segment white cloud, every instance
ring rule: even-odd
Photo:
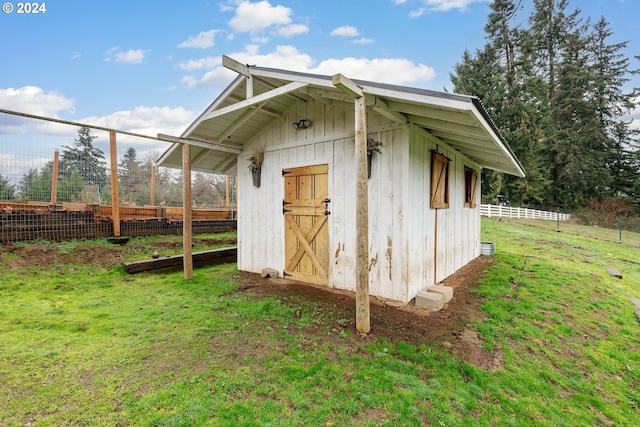
[[[79,53],[75,53],[77,54],[72,55],[70,59],[73,60],[75,60],[80,58],[83,56]]]
[[[67,98],[63,95],[53,92],[44,92],[41,88],[33,86],[26,86],[19,88],[14,88],[0,89],[0,108],[15,111],[48,117],[57,118],[60,111],[74,112],[74,100]]]
[[[193,112],[182,107],[172,108],[167,106],[159,107],[138,106],[131,110],[124,110],[116,112],[106,116],[94,116],[83,118],[80,122],[113,129],[127,131],[144,135],[155,136],[159,133],[178,135],[194,120],[197,115]],[[158,144],[152,140],[149,140],[149,143]]]
[[[334,36],[349,37],[356,37],[361,34],[359,32],[355,27],[349,25],[345,25],[336,28],[332,31],[331,31],[330,35]]]
[[[254,3],[247,1],[241,1],[238,6],[233,17],[229,22],[230,27],[237,32],[253,32],[265,29],[272,26],[279,25],[287,25],[291,23],[291,16],[292,10],[289,8],[281,5],[273,6],[266,0]]]
[[[385,83],[402,85],[412,83],[429,81],[435,77],[435,72],[433,68],[423,64],[416,64],[406,59],[398,58],[371,59],[350,57],[339,59],[330,59],[323,61],[316,67],[309,70],[310,72],[327,75],[332,75],[336,73],[341,73],[351,78]]]
[[[179,48],[206,48],[210,47],[214,45],[214,37],[220,30],[201,31],[198,35],[189,37],[187,40],[178,45]]]
[[[636,97],[634,101],[635,107],[633,110],[631,110],[627,116],[622,119],[626,120],[631,120],[631,125],[630,125],[632,129],[640,131],[640,97]]]
[[[289,37],[300,34],[305,34],[309,32],[309,28],[305,25],[299,24],[291,24],[278,29],[278,34],[283,35],[281,36]]]
[[[107,51],[104,55],[105,57],[104,62],[119,62],[131,64],[137,64],[142,63],[144,57],[148,50],[144,50],[140,49],[135,50],[131,49],[127,51],[121,51],[120,48],[115,47]]]
[[[316,65],[311,56],[298,50],[295,46],[285,45],[277,46],[275,50],[266,54],[261,54],[258,45],[248,45],[243,52],[230,53],[229,56],[244,64],[253,64],[263,67],[280,68],[295,71],[327,75],[342,73],[349,77],[353,78],[400,85],[413,83],[413,84],[430,81],[436,76],[434,69],[424,64],[417,64],[409,60],[401,58],[337,58],[324,60]],[[210,86],[225,87],[237,74],[222,67],[220,63],[213,65],[213,68],[201,75],[187,75],[181,81],[191,88]]]
[[[373,43],[375,41],[372,39],[363,37],[355,40],[353,40],[353,43],[357,44],[361,44],[361,45]]]
[[[264,67],[283,68],[295,71],[307,71],[313,63],[313,59],[309,55],[299,52],[296,47],[288,45],[281,45],[276,47],[275,51],[264,55],[259,53],[259,47],[255,45],[248,45],[245,52],[241,52],[229,55],[242,63],[251,64],[255,64]]]
[[[426,9],[425,7],[414,10],[409,13],[409,17],[412,18],[416,18],[421,17],[424,13]]]
[[[299,52],[294,46],[277,46],[274,52],[266,54],[260,54],[258,45],[247,45],[244,52],[229,53],[229,56],[238,61],[245,64],[255,64],[263,67],[282,68],[297,71],[307,71],[313,63],[312,59],[309,55]],[[200,76],[188,75],[182,78],[181,82],[185,84],[190,88],[209,86],[224,87],[238,75],[234,72],[226,69],[221,66],[221,61],[218,59],[218,63],[210,70]]]
[[[207,72],[200,76],[188,75],[183,77],[181,80],[188,88],[196,88],[208,86],[223,87],[233,80],[233,78],[237,76],[237,74],[221,66],[217,66],[217,67]]]
[[[429,8],[432,11],[444,12],[452,9],[465,10],[468,5],[479,2],[487,2],[490,0],[422,0]]]
[[[213,57],[209,56],[203,58],[192,60],[183,61],[177,65],[181,69],[189,71],[204,69],[209,68],[213,68],[221,64],[221,57]]]

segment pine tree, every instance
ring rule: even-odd
[[[15,187],[10,183],[9,179],[5,178],[0,173],[0,200],[13,200],[15,197]]]
[[[83,181],[88,185],[93,185],[97,187],[98,191],[108,182],[105,155],[103,151],[93,146],[93,141],[98,137],[91,134],[91,129],[87,127],[82,127],[78,129],[77,136],[74,147],[65,146],[61,154],[59,173],[61,177],[66,176],[70,176],[74,169],[77,170]]]

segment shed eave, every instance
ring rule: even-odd
[[[520,177],[526,176],[524,169],[480,102],[476,97],[360,80],[354,80],[371,99],[379,99],[386,109],[385,113],[397,117],[407,116],[407,122],[412,122],[484,167]],[[332,85],[332,77],[286,70],[251,66],[244,69],[255,79],[253,85],[260,90],[254,95],[256,99],[247,98],[245,76],[240,74],[193,123],[183,133],[181,137],[217,141],[220,136],[241,149],[279,114],[284,112],[291,104],[312,98],[330,102],[342,99],[343,94]],[[200,150],[199,157],[200,166],[194,165],[194,170],[205,170],[217,173],[227,173],[236,167],[234,160],[238,154],[217,152],[217,148],[210,148],[206,153]],[[182,152],[172,145],[157,161],[161,166],[180,167]]]

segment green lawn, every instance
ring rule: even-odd
[[[190,426],[194,425],[263,426],[347,426],[351,425],[522,426],[636,426],[640,417],[640,325],[630,296],[640,297],[640,235],[626,232],[620,245],[616,231],[562,224],[558,233],[554,222],[483,220],[483,240],[496,242],[496,259],[477,287],[485,317],[469,326],[479,332],[485,349],[501,356],[500,370],[486,371],[460,361],[437,342],[416,347],[394,340],[362,340],[351,327],[339,328],[331,311],[304,300],[283,300],[235,290],[240,284],[235,264],[196,269],[192,281],[184,281],[182,273],[126,275],[119,264],[73,264],[56,262],[43,266],[7,267],[18,252],[4,252],[0,261],[0,426]],[[128,261],[143,258],[152,250],[121,248]],[[624,275],[622,280],[610,277],[605,268],[612,265]],[[56,245],[61,254],[74,250],[75,244]],[[157,246],[159,241],[143,240]]]

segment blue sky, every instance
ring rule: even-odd
[[[162,133],[178,135],[208,106],[235,75],[219,65],[223,54],[245,63],[331,75],[340,72],[349,77],[440,90],[451,87],[449,74],[465,49],[474,50],[484,44],[484,27],[488,13],[488,0],[97,0],[47,0],[45,13],[17,14],[18,2],[2,0],[4,10],[8,3],[14,10],[10,13],[0,13],[1,60],[0,75],[0,108],[88,123],[151,135]],[[581,8],[585,17],[606,17],[614,32],[612,42],[629,41],[627,56],[640,55],[637,20],[640,13],[640,0],[570,0],[570,9]],[[0,131],[0,155],[7,147],[8,127]],[[523,0],[524,7],[530,7],[533,0]]]

